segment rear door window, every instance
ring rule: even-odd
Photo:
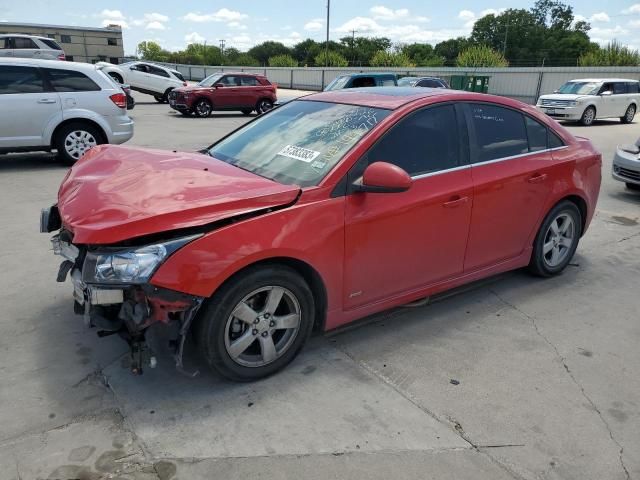
[[[622,82],[615,82],[614,85],[613,93],[617,95],[621,94],[625,94],[628,93],[627,88],[627,84]]]
[[[44,92],[44,85],[42,76],[38,68],[33,67],[11,66],[6,66],[0,65],[0,95],[5,94],[36,93],[40,93]]]
[[[38,49],[38,47],[32,39],[24,37],[14,37],[13,42],[14,40],[14,48],[17,49]]]
[[[241,77],[237,76],[229,75],[222,77],[222,79],[218,82],[223,84],[226,86],[241,86]]]
[[[248,77],[241,77],[241,85],[244,86],[256,86],[259,84],[258,83],[255,77],[250,77],[246,76]]]
[[[485,162],[528,153],[529,147],[525,122],[522,114],[514,110],[494,105],[479,104],[470,104],[471,123],[475,134],[475,143],[472,147],[472,151],[475,151],[475,163]]]
[[[349,88],[371,87],[375,87],[376,85],[376,81],[374,77],[368,76],[360,76],[362,77],[358,77],[354,78]]]
[[[148,68],[149,69],[148,73],[158,76],[169,78],[170,76],[168,72],[163,69],[153,66],[149,65]]]
[[[76,71],[59,69],[45,69],[49,79],[49,81],[54,91],[59,92],[72,92],[95,91],[101,90],[101,88],[92,80],[84,74]]]

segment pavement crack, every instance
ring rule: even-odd
[[[619,462],[627,480],[630,480],[630,474],[624,462],[623,454],[624,448],[614,436],[611,427],[595,403],[587,393],[582,385],[577,379],[566,362],[566,358],[561,354],[557,347],[547,336],[543,334],[538,325],[535,316],[528,314],[512,303],[508,301],[492,289],[488,290],[500,301],[517,312],[522,316],[530,321],[534,330],[539,337],[552,348],[556,356],[560,361],[564,369],[572,381],[579,389],[584,399],[589,403],[600,419],[607,431],[612,442],[617,446],[618,450]],[[630,238],[640,235],[640,231],[638,234],[633,234]]]

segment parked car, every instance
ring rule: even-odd
[[[23,151],[42,151],[57,150],[59,157],[67,163],[74,163],[89,149],[97,144],[110,143],[118,144],[128,141],[133,135],[133,121],[126,115],[126,95],[99,68],[90,64],[21,58],[13,59],[0,57],[0,153]]]
[[[125,84],[120,86],[122,89],[126,96],[127,110],[132,110],[135,106],[135,100],[132,95],[130,86]]]
[[[210,75],[197,84],[178,88],[171,92],[169,96],[169,103],[171,107],[184,115],[194,114],[199,117],[209,117],[214,110],[236,110],[248,115],[254,111],[260,114],[270,110],[273,106],[277,99],[277,88],[265,76],[239,72],[225,72]]]
[[[436,77],[403,77],[398,80],[398,86],[411,87],[419,87],[438,88],[442,88],[449,89],[450,87],[446,81],[440,78]]]
[[[0,58],[4,57],[35,58],[40,59],[65,60],[65,54],[61,46],[54,40],[50,38],[30,35],[18,34],[4,34],[0,36]]]
[[[116,81],[121,84],[128,84],[132,90],[147,94],[152,95],[157,102],[163,103],[168,101],[168,95],[173,89],[187,85],[185,79],[178,71],[151,63],[135,61],[116,65],[105,62],[98,62],[97,64]]]
[[[331,330],[360,318],[505,271],[526,266],[538,276],[560,275],[571,259],[594,214],[601,181],[601,156],[586,139],[576,137],[532,107],[508,98],[472,93],[395,87],[320,93],[289,102],[257,118],[209,147],[203,154],[107,146],[96,147],[74,166],[61,185],[56,206],[43,210],[40,229],[53,233],[53,250],[64,258],[58,277],[60,282],[70,271],[77,309],[104,332],[119,332],[130,341],[136,373],[142,366],[145,331],[152,325],[169,330],[179,368],[186,334],[191,330],[204,359],[214,369],[232,380],[255,380],[280,370],[296,356],[314,328]]]
[[[566,83],[552,94],[541,96],[536,104],[538,108],[551,117],[560,120],[578,121],[583,125],[588,126],[592,124],[595,119],[619,117],[622,123],[632,123],[640,102],[640,92],[638,80],[626,79],[576,79]]]
[[[352,88],[369,87],[396,86],[398,85],[396,74],[388,73],[357,73],[340,75],[337,77],[324,88],[324,91],[329,91]]]
[[[612,175],[614,179],[625,183],[627,188],[631,190],[640,191],[640,138],[634,145],[618,146],[613,160]]]

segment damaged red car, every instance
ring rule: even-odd
[[[237,381],[255,380],[280,370],[299,353],[313,329],[330,330],[376,312],[409,303],[500,272],[524,267],[541,276],[558,275],[569,263],[593,216],[601,179],[601,156],[586,139],[578,138],[530,106],[505,98],[439,89],[375,88],[321,93],[288,103],[255,119],[200,153],[180,153],[110,145],[94,147],[72,167],[59,189],[57,204],[42,211],[41,230],[53,233],[53,251],[63,257],[57,281],[71,277],[76,311],[103,335],[118,333],[130,343],[133,369],[139,373],[149,355],[145,337],[152,328],[166,329],[179,369],[187,334],[192,332],[204,361],[223,375]]]

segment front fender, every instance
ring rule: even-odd
[[[210,232],[174,253],[157,271],[151,280],[152,284],[159,287],[171,285],[173,290],[208,298],[230,277],[241,270],[257,262],[284,257],[301,261],[312,267],[320,276],[326,289],[328,312],[341,306],[341,299],[344,244],[344,197],[303,204],[297,204],[288,208],[241,221]]]

